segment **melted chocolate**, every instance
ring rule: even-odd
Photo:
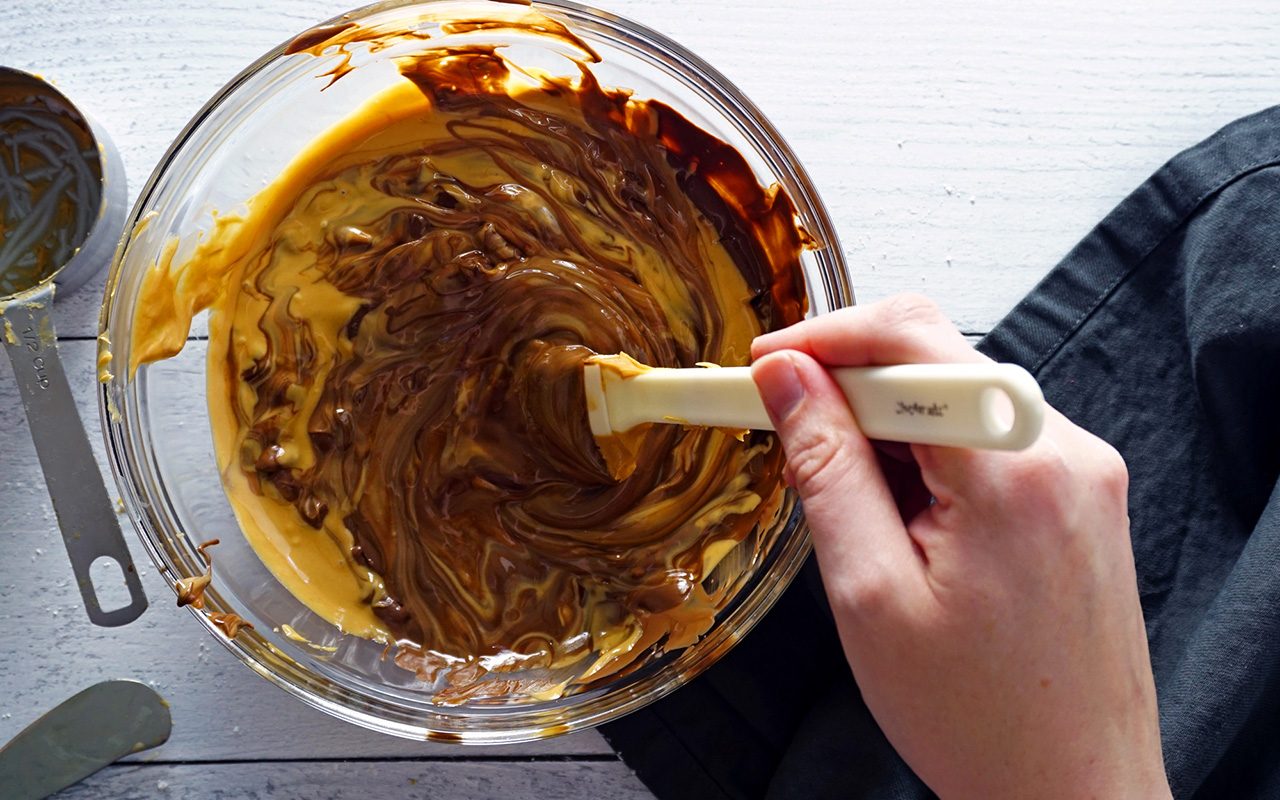
[[[396,62],[419,93],[420,110],[406,111],[404,98],[368,109],[365,127],[319,145],[270,192],[250,203],[250,216],[207,243],[204,269],[230,290],[212,302],[210,402],[229,494],[251,543],[295,594],[344,628],[398,643],[396,662],[437,683],[440,703],[495,696],[547,697],[642,664],[652,653],[688,646],[706,631],[765,546],[782,499],[782,453],[771,435],[649,425],[628,433],[626,478],[613,478],[587,427],[580,368],[591,355],[625,352],[652,366],[747,363],[753,336],[802,319],[805,303],[799,252],[808,243],[785,193],[760,186],[742,156],[665,105],[599,86],[585,63],[577,80],[518,72],[492,47],[437,48]],[[329,602],[295,557],[322,544],[343,553],[346,600]],[[315,53],[373,36],[358,27],[340,26],[297,39],[293,49]],[[745,549],[736,574],[706,578],[737,543]],[[154,277],[157,297],[179,282],[160,269]],[[539,16],[539,34],[568,32]],[[266,557],[285,540],[294,554]],[[456,30],[484,30],[482,23],[454,22]],[[350,67],[343,53],[333,79]]]

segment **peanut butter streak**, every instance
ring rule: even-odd
[[[781,451],[772,435],[647,425],[627,435],[625,479],[613,478],[588,430],[580,368],[591,355],[625,352],[651,365],[746,364],[754,336],[801,319],[805,304],[798,256],[806,241],[785,194],[761,187],[740,155],[666,106],[595,82],[588,54],[572,80],[517,68],[494,47],[424,47],[396,61],[405,79],[316,140],[238,216],[224,216],[183,264],[164,259],[149,273],[135,328],[132,367],[178,352],[193,314],[210,308],[209,409],[225,488],[248,540],[276,577],[306,605],[348,633],[396,644],[396,663],[435,684],[440,703],[487,697],[555,697],[694,642],[710,625],[768,543],[783,496]],[[738,546],[738,570],[706,580],[718,562]],[[333,42],[313,35],[297,48],[318,53]],[[358,42],[359,29],[338,28],[332,35]]]

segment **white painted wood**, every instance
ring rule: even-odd
[[[699,53],[738,84],[781,129],[812,173],[837,223],[861,301],[907,289],[928,291],[967,330],[987,330],[1103,214],[1168,157],[1237,117],[1275,103],[1280,89],[1280,16],[1266,0],[1104,2],[1100,0],[1044,0],[1029,3],[866,0],[599,0],[606,8],[653,26]],[[349,4],[339,0],[182,0],[11,0],[0,5],[0,62],[45,72],[114,132],[135,192],[175,134],[211,94],[262,51]],[[100,281],[59,305],[59,328],[63,335],[90,335],[94,328]]]
[[[0,369],[0,558],[0,742],[6,741],[52,706],[99,680],[128,677],[152,684],[171,704],[174,731],[168,744],[133,759],[192,760],[455,756],[476,751],[453,745],[402,740],[360,729],[308,708],[248,670],[176,602],[173,590],[156,572],[131,527],[125,522],[127,540],[152,605],[138,621],[119,629],[95,628],[85,616],[41,476],[8,365]],[[95,396],[95,343],[87,341],[65,341],[60,344],[64,364],[98,461],[114,498],[116,489],[107,472]],[[537,744],[483,749],[483,755],[598,755],[612,752],[596,732],[587,732]]]
[[[861,302],[906,289],[927,291],[968,331],[986,331],[1104,213],[1167,158],[1235,118],[1275,103],[1280,85],[1280,17],[1266,0],[1112,2],[1059,0],[1026,3],[874,0],[599,0],[607,9],[653,26],[699,53],[738,84],[781,129],[813,176],[837,224]],[[46,707],[103,676],[130,676],[153,681],[174,703],[175,733],[170,745],[143,757],[179,761],[396,757],[458,752],[366,733],[310,711],[245,670],[179,609],[150,566],[142,568],[154,607],[138,623],[116,631],[92,630],[80,611],[7,367],[0,371],[0,666],[0,740],[11,735]],[[213,92],[267,48],[350,4],[341,0],[8,0],[0,4],[0,62],[44,73],[109,128],[122,152],[134,195],[172,138]],[[212,764],[112,767],[73,796],[165,797],[167,788],[187,797],[497,796],[565,796],[571,786],[587,786],[580,796],[645,796],[632,777],[616,763],[448,764],[379,761],[350,764]],[[102,279],[57,304],[62,337],[93,337]],[[70,342],[64,350],[83,414],[97,437],[89,342]],[[586,734],[509,752],[573,755],[607,752],[598,736]]]
[[[309,800],[362,800],[397,797],[500,800],[522,797],[564,800],[639,800],[652,797],[638,780],[621,762],[444,762],[366,762],[252,763],[197,765],[115,765],[54,796],[60,800],[110,798],[118,800],[178,800],[186,798],[207,798],[211,800],[258,800],[268,798],[305,798]]]

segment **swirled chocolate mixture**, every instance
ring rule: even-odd
[[[306,604],[348,632],[399,644],[396,662],[438,685],[441,703],[491,696],[549,696],[637,665],[656,649],[687,647],[706,631],[740,579],[705,580],[725,554],[743,542],[749,565],[782,504],[782,453],[771,435],[649,425],[630,434],[628,476],[617,481],[606,466],[587,426],[580,367],[590,355],[625,352],[650,365],[745,364],[755,335],[799,320],[805,306],[798,257],[804,240],[786,195],[760,187],[740,155],[663,105],[599,86],[586,68],[573,80],[520,72],[490,47],[438,50],[398,62],[407,83],[375,100],[313,145],[238,218],[225,222],[181,270],[162,265],[147,278],[159,309],[140,306],[139,328],[152,331],[134,363],[172,354],[184,331],[165,331],[164,321],[211,303],[210,404],[224,481],[246,536],[277,577]],[[231,289],[194,297],[179,284],[193,263]]]

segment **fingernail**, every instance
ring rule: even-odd
[[[762,334],[754,338],[751,345],[751,351],[753,358],[760,358],[772,351],[781,349],[774,342],[778,340],[785,333],[785,329]]]
[[[790,462],[787,462],[783,471],[783,478],[786,486],[793,489],[796,488],[796,481],[793,467]]]
[[[763,363],[765,374],[758,379],[757,384],[763,402],[772,419],[777,423],[788,417],[804,398],[805,388],[796,365],[795,356],[788,352],[783,352]]]

